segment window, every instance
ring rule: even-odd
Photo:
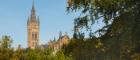
[[[32,32],[32,38],[34,38],[34,32]]]
[[[37,33],[33,32],[32,35],[32,39],[37,40]]]
[[[35,40],[37,39],[37,34],[36,32],[34,36]]]

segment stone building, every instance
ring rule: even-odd
[[[62,47],[66,46],[69,42],[69,38],[67,34],[63,35],[62,34],[61,32],[59,35],[59,39],[56,41],[52,41],[52,39],[49,43],[48,41],[48,47],[52,49],[53,49],[54,53],[55,53],[61,49]]]
[[[27,24],[28,38],[28,48],[31,49],[35,49],[39,44],[39,26],[40,28],[39,23],[39,18],[36,17],[36,13],[35,9],[34,2],[33,3],[30,17],[28,19]]]

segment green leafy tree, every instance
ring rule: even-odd
[[[12,41],[10,37],[11,36],[3,36],[1,42],[0,40],[1,44],[0,43],[1,47],[2,48],[10,48],[11,46]]]
[[[11,47],[12,40],[11,40],[10,36],[3,36],[0,42],[0,60],[10,60],[12,56],[13,52],[14,53],[12,48]]]
[[[74,37],[79,35],[80,32],[81,34],[81,30],[86,28],[89,31],[93,30],[91,29],[93,25],[93,24],[102,19],[103,23],[105,23],[105,26],[97,31],[100,35],[101,34],[99,38],[101,38],[101,41],[104,45],[106,47],[105,51],[106,56],[105,57],[106,60],[135,60],[131,57],[133,56],[137,57],[135,59],[138,60],[139,60],[140,54],[138,50],[139,50],[140,42],[139,43],[140,37],[140,16],[140,1],[138,0],[68,0],[68,12],[79,11],[81,12],[80,16],[74,20]],[[90,32],[90,33],[94,33],[95,32]],[[90,37],[92,37],[90,34]],[[94,40],[93,38],[92,40]]]

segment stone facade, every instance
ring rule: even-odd
[[[39,18],[36,18],[36,14],[34,4],[33,2],[31,13],[31,15],[28,20],[27,24],[28,38],[28,48],[31,49],[35,49],[39,44]]]
[[[64,36],[60,35],[59,39],[56,41],[52,41],[48,42],[48,47],[53,49],[54,50],[54,54],[55,53],[61,49],[61,48],[69,43],[69,38],[67,34],[63,35]]]

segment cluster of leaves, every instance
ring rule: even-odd
[[[75,60],[139,60],[140,58],[139,48],[138,46],[140,45],[137,45],[137,48],[132,46],[132,44],[128,41],[127,43],[126,41],[124,42],[118,43],[117,38],[116,40],[112,40],[105,42],[103,42],[105,41],[101,39],[103,38],[94,38],[92,39],[71,39],[71,42],[64,48],[63,49],[65,55],[69,56],[69,55]]]
[[[68,46],[64,48],[64,51],[65,55],[71,55],[74,60],[103,60],[104,55],[105,57],[104,52],[105,52],[104,47],[100,40],[99,39],[91,40],[87,40],[87,41],[80,39],[76,40],[78,39],[72,39]]]

